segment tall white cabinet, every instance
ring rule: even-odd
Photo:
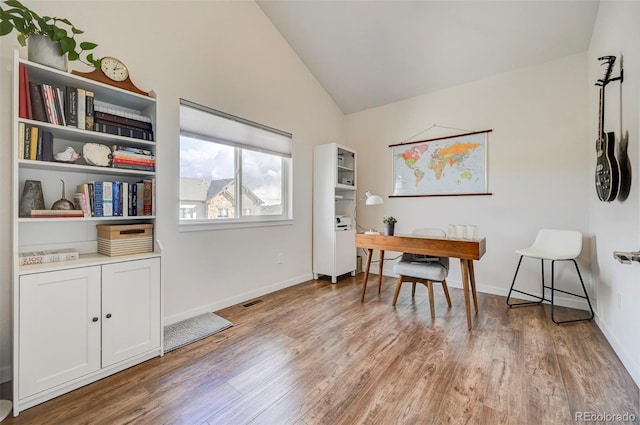
[[[12,299],[13,341],[13,393],[14,415],[25,409],[154,357],[162,355],[161,250],[154,233],[153,252],[110,257],[97,252],[98,224],[153,224],[156,233],[159,223],[154,215],[102,217],[19,217],[19,202],[26,180],[41,181],[46,208],[60,198],[61,178],[66,183],[66,199],[72,199],[78,185],[94,181],[119,181],[131,184],[145,180],[155,181],[156,171],[92,166],[82,161],[71,163],[24,159],[20,138],[23,126],[35,126],[53,134],[53,152],[60,152],[69,146],[82,153],[85,143],[96,143],[106,146],[118,145],[148,150],[155,156],[155,142],[38,121],[22,117],[19,111],[20,95],[19,69],[25,66],[31,81],[63,88],[69,86],[94,92],[95,100],[124,111],[150,118],[155,129],[156,117],[156,95],[145,96],[20,59],[17,50],[14,57],[13,108],[12,239],[13,269]],[[71,248],[81,255],[77,260],[40,264],[20,265],[18,253]]]
[[[336,283],[338,276],[348,273],[355,274],[356,267],[355,224],[352,220],[356,203],[357,173],[357,160],[355,151],[335,143],[316,146],[314,150],[313,188],[313,272],[316,279],[322,275],[330,276],[332,283]],[[352,222],[350,226],[345,227],[345,223]]]

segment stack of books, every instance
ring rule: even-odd
[[[139,139],[149,141],[154,141],[152,124],[150,118],[141,115],[110,108],[104,104],[96,103],[94,106],[94,122],[93,130],[100,132]]]
[[[143,149],[118,145],[114,145],[112,148],[112,168],[119,168],[155,172],[155,157],[150,150]]]
[[[64,261],[75,260],[79,259],[79,254],[77,251],[70,249],[63,249],[61,250],[40,251],[34,252],[27,252],[19,253],[19,265],[25,265],[41,264]]]
[[[84,215],[83,211],[79,209],[71,210],[45,210],[47,209],[39,210],[34,209],[30,211],[30,218],[66,218],[83,217]]]

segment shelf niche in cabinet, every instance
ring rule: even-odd
[[[336,170],[337,174],[336,181],[338,187],[355,187],[355,180],[356,176],[355,171],[355,153],[344,148],[337,147],[336,154]]]

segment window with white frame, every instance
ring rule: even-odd
[[[291,170],[291,134],[181,99],[180,107],[180,223],[208,222],[213,223],[235,223],[285,220],[291,218],[292,193]]]

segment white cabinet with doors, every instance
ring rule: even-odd
[[[348,273],[355,274],[356,266],[355,230],[354,211],[356,203],[356,182],[357,164],[355,151],[335,143],[316,146],[314,150],[313,188],[313,272],[316,279],[321,275],[330,276],[332,283],[336,283],[338,276]]]
[[[17,363],[19,366],[19,400],[22,408],[29,407],[73,389],[89,381],[94,380],[159,354],[160,344],[160,257],[141,260],[118,262],[108,264],[21,275],[20,280],[19,329],[20,337]]]

